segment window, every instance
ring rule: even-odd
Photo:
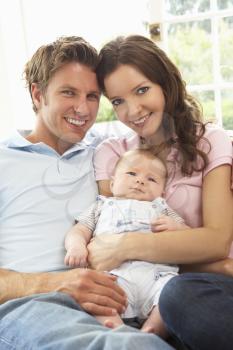
[[[164,0],[163,25],[163,45],[169,56],[179,68],[190,92],[197,97],[202,104],[205,120],[211,120],[229,130],[233,133],[233,62],[232,58],[233,46],[233,0],[168,0]]]

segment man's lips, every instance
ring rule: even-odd
[[[77,126],[81,126],[85,125],[85,122],[86,124],[87,120],[82,120],[69,117],[65,117],[66,120],[69,124]]]

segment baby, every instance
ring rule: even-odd
[[[188,228],[184,222],[166,203],[162,197],[166,181],[167,171],[163,162],[148,150],[137,149],[126,152],[119,160],[116,165],[115,172],[110,185],[113,197],[98,196],[97,201],[85,212],[77,218],[77,223],[66,235],[65,244],[66,250],[65,263],[71,267],[77,266],[82,267],[87,266],[88,251],[87,246],[93,235],[121,233],[136,231],[145,233]],[[166,330],[157,308],[159,296],[163,287],[178,271],[177,266],[157,264],[141,261],[128,261],[110,272],[118,277],[118,283],[126,292],[128,299],[128,305],[123,315],[118,315],[110,317],[97,316],[97,319],[105,325],[112,328],[119,326],[123,323],[122,318],[138,318],[143,320],[142,331],[156,333],[162,337],[166,337]]]

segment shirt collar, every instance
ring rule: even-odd
[[[32,143],[26,139],[26,136],[30,134],[31,130],[17,130],[8,138],[3,140],[1,143],[9,148],[20,149],[24,149],[24,150],[29,152],[33,152],[50,153],[57,154],[57,152],[52,148],[46,144],[42,142],[34,143]],[[95,146],[95,138],[90,136],[79,142],[75,144],[65,152],[62,156],[86,149],[87,147],[91,147],[94,143]]]

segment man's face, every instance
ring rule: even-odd
[[[88,67],[76,62],[72,62],[61,67],[53,76],[50,81],[44,94],[42,94],[35,84],[33,96],[35,96],[34,101],[38,111],[37,116],[37,123],[35,131],[37,141],[42,141],[52,147],[61,154],[73,144],[82,140],[88,130],[95,121],[99,105],[100,93],[95,73]]]

